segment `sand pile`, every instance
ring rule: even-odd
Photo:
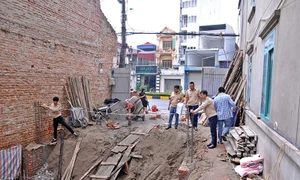
[[[179,130],[171,129],[167,131],[162,127],[151,131],[149,136],[145,136],[140,139],[140,141],[134,149],[134,153],[142,155],[144,157],[141,159],[132,159],[130,163],[129,173],[130,174],[126,176],[124,175],[118,178],[121,179],[133,179],[142,180],[147,178],[149,180],[157,180],[176,179],[177,175],[177,170],[184,158],[185,154],[186,144],[185,146],[186,138],[185,133]]]

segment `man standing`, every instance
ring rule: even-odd
[[[210,129],[212,138],[211,143],[207,145],[209,149],[215,148],[217,144],[217,134],[216,130],[217,124],[217,113],[216,113],[213,100],[211,98],[207,97],[208,93],[206,90],[204,90],[200,92],[200,97],[203,102],[196,110],[191,110],[190,112],[194,114],[196,114],[200,111],[204,110],[204,112],[206,115],[209,121]]]
[[[59,123],[68,129],[71,133],[72,134],[76,137],[78,137],[78,136],[73,130],[65,121],[65,120],[62,116],[61,112],[62,108],[61,104],[58,102],[59,100],[58,96],[53,98],[53,102],[50,106],[44,105],[42,106],[46,109],[47,109],[51,110],[53,115],[53,128],[54,126],[53,140],[50,142],[53,143],[57,141],[57,131],[58,125]]]
[[[183,102],[183,94],[180,92],[179,87],[180,86],[176,85],[174,87],[174,93],[173,91],[170,97],[169,106],[168,104],[168,109],[170,112],[168,126],[166,129],[167,130],[171,128],[172,122],[174,116],[175,114],[175,124],[174,126],[176,130],[178,127],[179,114],[176,113],[177,108],[177,104],[181,102]]]
[[[219,87],[218,91],[218,95],[214,98],[214,105],[217,113],[218,119],[218,134],[219,142],[222,143],[222,140],[226,141],[226,135],[228,134],[230,127],[231,118],[233,117],[232,108],[235,108],[236,106],[232,99],[231,98],[228,94],[225,94],[225,90],[223,87]],[[225,123],[225,127],[223,131],[223,126]]]
[[[198,108],[199,106],[200,95],[200,91],[199,90],[195,88],[194,82],[191,82],[189,83],[190,89],[187,90],[186,95],[186,107],[188,108],[188,112],[189,112]],[[193,127],[197,132],[198,128],[197,130],[198,123],[198,116],[191,113],[190,112],[190,117]]]

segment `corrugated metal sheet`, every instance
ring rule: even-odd
[[[218,89],[220,86],[226,73],[229,70],[226,68],[203,68],[202,83],[202,90],[206,90],[208,91],[208,95],[211,96],[215,95],[217,93]]]

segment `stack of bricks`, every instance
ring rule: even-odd
[[[44,150],[43,146],[34,147],[30,147],[30,145],[24,149],[23,152],[23,169],[28,177],[30,177],[34,176],[39,169],[43,166],[43,150]]]

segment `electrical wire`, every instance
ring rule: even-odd
[[[132,35],[143,34],[147,34],[149,35],[153,34],[168,35],[186,35],[203,36],[212,36],[229,37],[234,37],[239,36],[238,34],[230,33],[223,34],[221,33],[202,33],[204,32],[196,33],[189,33],[177,32],[173,33],[159,32],[127,32],[127,35]],[[121,35],[121,33],[117,33],[117,35]]]

